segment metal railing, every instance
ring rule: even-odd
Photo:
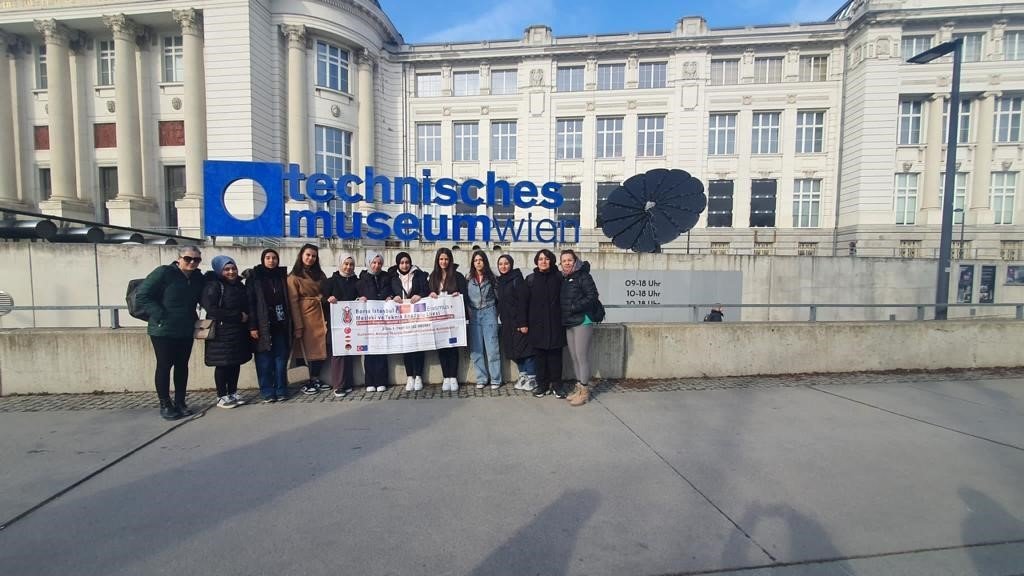
[[[806,320],[770,320],[774,322],[818,322],[818,311],[824,309],[893,309],[900,310],[913,309],[917,312],[914,321],[923,321],[927,319],[926,310],[935,308],[937,304],[799,304],[730,304],[722,303],[721,307],[726,310],[745,309],[807,309]],[[81,305],[79,306],[14,306],[12,312],[59,312],[92,311],[97,313],[97,327],[121,328],[121,311],[128,308],[124,305]],[[605,304],[605,308],[610,310],[637,309],[690,309],[692,322],[702,321],[701,313],[719,304],[677,304],[627,305]],[[959,304],[958,302],[946,305],[950,308],[990,309],[1013,308],[1015,320],[1024,320],[1024,303]],[[957,319],[991,318],[975,316],[972,311],[971,315]],[[103,316],[106,311],[110,323],[104,327]],[[860,319],[856,320],[829,320],[854,322],[869,320]],[[898,321],[894,315],[890,315],[889,321]]]

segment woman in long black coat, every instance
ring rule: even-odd
[[[357,288],[358,278],[355,272],[356,265],[354,257],[348,253],[342,253],[338,259],[339,269],[332,276],[321,283],[321,291],[323,296],[329,304],[356,301],[359,297],[359,293]],[[334,392],[335,397],[343,397],[352,392],[354,385],[354,367],[357,357],[350,355],[334,355],[331,331],[327,333],[328,364],[331,377],[330,384]]]
[[[390,300],[392,296],[390,277],[383,269],[384,260],[380,253],[372,252],[366,257],[367,268],[361,274],[357,286],[360,300]],[[388,356],[384,354],[369,354],[364,357],[364,369],[367,392],[384,392],[388,385]]]
[[[514,259],[507,253],[498,258],[497,263],[499,274],[496,281],[497,287],[497,305],[500,322],[499,336],[502,354],[516,363],[519,373],[515,388],[529,391],[536,388],[536,370],[534,354],[526,333],[521,330],[528,325],[527,319],[521,312],[519,304],[528,298],[528,288],[521,271],[514,267]]]
[[[526,333],[535,355],[537,371],[537,386],[533,393],[536,398],[553,393],[559,398],[566,399],[567,393],[562,384],[562,350],[566,345],[566,338],[562,320],[561,307],[561,292],[562,276],[555,267],[555,256],[550,250],[542,249],[533,257],[537,268],[527,277],[528,297],[520,304],[520,309],[527,320]]]
[[[206,318],[214,320],[214,338],[205,341],[204,363],[215,368],[214,375],[219,399],[217,406],[223,408],[232,408],[245,402],[237,394],[240,366],[250,360],[252,356],[248,326],[249,306],[248,295],[239,275],[237,264],[229,257],[221,255],[214,258],[212,262],[213,271],[206,274],[200,305],[206,310]]]

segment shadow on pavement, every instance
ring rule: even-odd
[[[748,534],[752,533],[759,523],[765,521],[775,524],[783,524],[788,534],[789,549],[785,551],[769,550],[776,561],[781,557],[792,558],[803,558],[812,557],[822,560],[834,560],[844,557],[839,549],[835,547],[823,525],[817,521],[784,504],[765,505],[755,504],[747,508],[743,516],[737,522]],[[722,553],[722,565],[733,564],[742,554],[743,550],[747,548],[747,538],[737,531],[730,539]],[[839,562],[829,567],[837,572],[853,576],[857,574],[847,562]]]
[[[961,487],[958,492],[969,512],[962,522],[962,543],[968,545],[1024,538],[1024,523],[987,495],[973,488]],[[979,574],[987,573],[990,559],[983,547],[968,547],[967,551]]]

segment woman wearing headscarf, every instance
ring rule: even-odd
[[[598,289],[590,273],[589,262],[581,261],[573,250],[567,249],[560,253],[560,271],[563,277],[561,292],[562,323],[566,328],[566,338],[577,381],[574,390],[569,396],[569,405],[578,406],[585,404],[590,399],[589,384],[591,368],[589,354],[594,325],[593,313],[599,301]]]
[[[521,314],[520,305],[528,296],[526,282],[520,270],[514,267],[514,260],[509,254],[502,254],[497,261],[499,275],[497,279],[497,306],[500,322],[499,337],[503,355],[516,363],[519,373],[515,388],[530,391],[536,387],[536,371],[533,351],[526,334],[520,330],[527,326],[527,318]]]
[[[321,294],[320,284],[326,277],[320,265],[317,245],[305,244],[301,249],[287,281],[289,301],[292,317],[293,337],[292,356],[297,364],[303,363],[308,367],[309,380],[302,390],[303,394],[315,394],[330,387],[319,378],[327,353],[326,342],[327,338],[325,302]]]
[[[490,266],[486,253],[477,249],[471,256],[470,276],[467,283],[468,317],[468,332],[470,356],[475,368],[477,390],[486,387],[489,381],[492,389],[500,389],[502,382],[498,334],[498,318],[496,281]]]
[[[520,305],[521,312],[527,320],[527,326],[520,331],[527,334],[536,359],[537,373],[537,386],[534,392],[534,397],[541,397],[553,393],[559,398],[565,399],[567,395],[561,382],[562,372],[562,349],[566,344],[566,340],[561,311],[561,293],[562,277],[555,267],[555,256],[550,250],[542,249],[534,257],[535,269],[527,278],[528,296]]]
[[[411,256],[406,252],[401,252],[397,255],[395,267],[388,270],[391,274],[391,289],[394,296],[394,301],[400,303],[406,301],[414,303],[429,295],[428,275],[412,263]],[[416,351],[403,354],[403,361],[407,376],[405,391],[420,391],[423,386],[422,379],[425,361],[425,351]]]
[[[357,288],[358,278],[355,273],[356,263],[354,256],[349,253],[342,253],[338,260],[339,269],[328,279],[322,283],[322,294],[330,305],[339,302],[349,302],[357,300],[359,296]],[[329,360],[328,365],[331,376],[330,384],[334,392],[335,397],[343,397],[352,392],[354,385],[354,367],[357,357],[349,355],[333,355],[332,338],[328,332],[327,343]]]
[[[447,248],[439,248],[436,253],[433,270],[428,278],[428,282],[430,291],[429,296],[435,298],[443,294],[454,296],[465,293],[467,289],[467,283],[465,277],[457,271],[458,266],[454,261],[451,250]],[[458,378],[459,349],[452,347],[438,349],[437,353],[443,376],[442,391],[457,391],[459,386],[457,376]]]
[[[228,256],[220,255],[212,259],[212,271],[206,273],[204,286],[200,302],[206,313],[206,318],[214,320],[214,338],[205,342],[204,359],[206,365],[214,367],[214,376],[218,398],[217,406],[221,408],[233,408],[245,402],[237,395],[240,366],[251,359],[248,328],[249,305],[246,289],[241,281],[236,262]]]
[[[147,332],[151,339],[156,359],[155,385],[160,403],[160,415],[167,420],[174,420],[194,414],[185,403],[188,374],[188,365],[194,341],[193,334],[194,325],[197,318],[196,310],[203,288],[203,279],[198,270],[202,257],[198,246],[180,246],[177,260],[171,264],[159,266],[150,273],[140,285],[137,291],[137,303],[149,316]],[[174,401],[170,397],[171,372],[173,367]]]
[[[291,326],[291,315],[287,290],[287,268],[280,265],[279,253],[272,249],[266,249],[261,253],[260,262],[246,274],[246,286],[250,311],[248,321],[250,337],[255,343],[255,365],[262,399],[265,404],[287,400],[287,366],[290,348]]]
[[[390,277],[383,269],[384,263],[383,256],[378,252],[369,252],[366,259],[366,269],[361,273],[357,286],[360,301],[373,300],[391,300],[392,296]],[[388,385],[388,357],[384,354],[369,354],[364,356],[364,368],[366,388],[367,392],[384,392]]]

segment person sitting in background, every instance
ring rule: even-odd
[[[704,322],[723,322],[724,318],[724,314],[721,308],[722,308],[721,304],[716,303],[712,308],[710,312],[704,317]]]

